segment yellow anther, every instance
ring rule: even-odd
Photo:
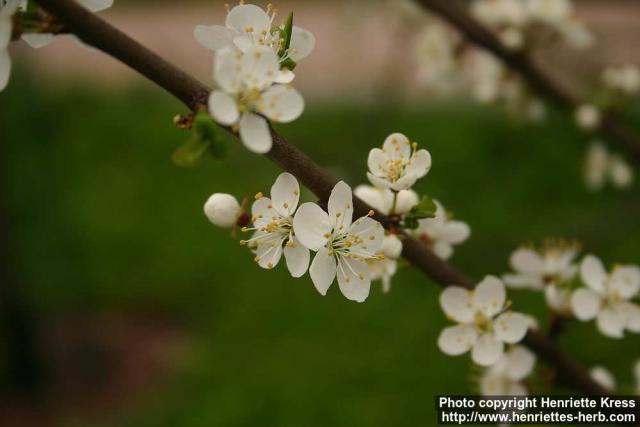
[[[368,217],[370,217],[374,215],[375,215],[375,214],[374,210],[369,210],[369,212],[367,214]]]
[[[247,241],[245,240],[240,240],[240,245],[246,245],[247,243]]]
[[[369,235],[369,240],[375,240],[376,236],[375,238],[375,235],[371,235],[370,237]]]
[[[283,206],[286,210],[289,206],[288,203],[285,202],[284,204],[283,202]]]
[[[255,257],[254,260],[255,262],[259,263],[260,262],[260,258],[259,257]]]
[[[328,238],[332,235],[328,232],[327,232],[322,235],[326,238]]]
[[[273,207],[272,204],[269,204],[267,207],[270,209]]]
[[[294,190],[293,193],[293,194],[297,196],[298,194],[299,196],[299,191],[298,190]]]
[[[230,7],[229,3],[224,3],[224,7],[228,13],[230,11]]]
[[[341,212],[337,212],[336,215],[337,219],[338,218],[343,214]]]
[[[248,26],[244,28],[244,31],[247,33],[251,33],[255,30],[254,29],[252,26]],[[257,55],[260,52],[256,52]],[[255,56],[258,57],[260,56]]]
[[[246,232],[249,231],[248,227],[242,227],[241,230],[242,232]]]
[[[256,200],[258,200],[264,197],[262,192],[259,192],[254,196]]]
[[[267,265],[268,268],[272,268],[273,266],[273,265],[270,261]]]

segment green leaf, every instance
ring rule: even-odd
[[[197,135],[194,136],[174,151],[171,157],[172,161],[178,166],[185,167],[195,167],[208,150],[210,145],[209,141],[201,138]]]
[[[411,229],[415,229],[419,226],[418,221],[420,219],[431,218],[435,217],[437,206],[432,199],[427,196],[423,196],[419,203],[410,210],[405,216],[403,223],[404,228]]]
[[[283,61],[281,61],[281,67],[283,67],[293,71],[297,65],[297,63],[290,58],[288,58]]]
[[[219,160],[226,157],[227,147],[220,137],[218,127],[212,117],[206,111],[202,110],[197,112],[194,119],[192,128],[193,134],[191,138],[172,153],[172,160],[176,165],[186,167],[192,167],[198,164],[201,159],[208,153]]]

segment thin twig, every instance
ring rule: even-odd
[[[118,59],[151,80],[172,94],[193,110],[206,103],[210,89],[92,13],[70,0],[38,0],[39,4],[60,19],[74,33],[86,42]],[[290,144],[284,137],[272,129],[273,147],[266,156],[284,170],[293,174],[310,190],[321,199],[326,200],[337,180],[294,145]],[[523,342],[555,369],[565,382],[586,394],[595,395],[606,395],[607,393],[602,387],[592,380],[585,369],[554,343],[536,331],[529,331]],[[406,235],[403,244],[403,256],[410,261],[434,281],[443,287],[453,284],[473,288],[473,281],[434,254],[423,244]],[[354,212],[359,215],[364,215],[371,209],[368,205],[355,197],[354,202]],[[373,217],[387,227],[390,221],[383,215],[377,214]]]
[[[439,15],[460,31],[471,42],[491,52],[510,68],[521,76],[535,92],[572,112],[585,101],[575,94],[564,88],[543,71],[533,59],[525,51],[511,50],[503,46],[493,32],[481,24],[470,15],[465,7],[457,0],[416,0],[421,5]],[[604,112],[597,131],[607,143],[611,144],[624,151],[636,162],[640,164],[640,140],[626,126],[621,123],[620,117],[613,112]]]

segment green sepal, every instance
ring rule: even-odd
[[[198,164],[201,159],[208,153],[217,159],[223,159],[226,155],[227,151],[227,147],[220,137],[218,127],[212,117],[205,110],[201,110],[196,113],[193,122],[192,129],[193,133],[192,137],[181,146],[176,149],[172,155],[172,160],[176,165],[186,167],[192,167]]]
[[[427,196],[423,196],[419,203],[415,206],[406,214],[404,218],[403,223],[404,228],[411,229],[416,229],[419,225],[418,220],[422,219],[431,218],[435,217],[437,206],[433,200]]]

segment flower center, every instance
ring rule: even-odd
[[[476,325],[476,331],[479,335],[487,332],[491,332],[493,329],[493,320],[481,312],[477,312],[474,317],[475,327]]]

